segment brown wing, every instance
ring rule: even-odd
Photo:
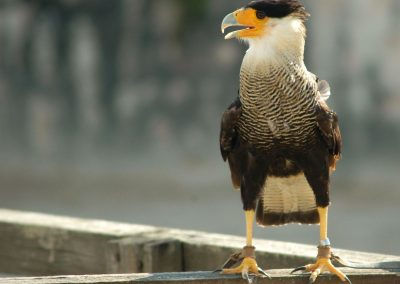
[[[228,160],[230,168],[232,180],[234,187],[236,188],[240,187],[240,168],[236,158],[233,154],[233,151],[238,147],[239,143],[239,135],[236,128],[236,124],[242,113],[241,104],[239,98],[229,106],[227,110],[223,113],[221,121],[220,138],[220,149],[222,157],[224,161]]]
[[[336,170],[336,162],[340,159],[342,150],[342,140],[338,122],[338,117],[336,113],[330,110],[326,103],[322,100],[320,100],[317,106],[317,124],[321,134],[328,148],[330,156],[329,157],[329,166],[331,170]]]

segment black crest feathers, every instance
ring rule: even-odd
[[[307,19],[309,15],[306,11],[302,3],[298,0],[256,0],[258,1],[253,1],[244,7],[247,8],[251,8],[264,13],[267,17],[274,18],[281,18],[285,17],[289,15],[295,15],[303,20]]]

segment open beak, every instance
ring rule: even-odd
[[[229,33],[225,35],[225,39],[239,38],[240,36],[240,32],[244,30],[248,30],[253,29],[253,27],[248,25],[246,25],[239,23],[238,19],[238,15],[242,14],[244,11],[244,9],[240,9],[236,11],[225,16],[223,20],[221,25],[221,29],[222,33],[224,33],[226,28],[233,27],[241,27],[243,28]]]

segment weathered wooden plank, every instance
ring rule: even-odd
[[[0,284],[81,284],[85,283],[98,284],[123,284],[144,283],[148,284],[155,283],[163,283],[167,282],[171,284],[180,283],[202,284],[207,283],[223,284],[246,283],[238,276],[222,276],[217,273],[205,272],[185,272],[183,273],[137,274],[103,275],[62,276],[26,278],[8,278],[0,279]],[[396,284],[400,283],[400,276],[394,272],[378,270],[364,270],[342,269],[347,274],[354,284]],[[269,270],[268,273],[272,276],[272,280],[259,278],[257,283],[262,284],[303,284],[308,283],[308,275],[290,275],[288,270]],[[339,283],[337,277],[327,274],[322,274],[315,284],[321,283],[328,284]]]
[[[240,250],[245,242],[244,238],[234,236],[218,234],[214,234],[192,231],[169,230],[167,235],[183,242],[184,262],[185,271],[213,270],[224,262],[231,254]],[[294,267],[314,262],[317,252],[316,246],[306,245],[294,243],[255,239],[254,243],[256,247],[256,256],[261,267],[268,269],[280,269]],[[395,256],[346,250],[334,248],[334,252],[343,258],[360,263],[386,261],[400,261],[400,256]]]
[[[148,272],[213,270],[219,267],[227,258],[231,254],[241,249],[245,242],[244,238],[218,234],[211,234],[193,231],[185,231],[102,221],[52,216],[44,214],[31,213],[0,209],[0,273],[6,273],[22,275],[100,274],[109,273],[129,273]],[[288,268],[306,264],[315,260],[316,248],[313,246],[265,240],[255,240],[258,262],[262,268],[271,269]],[[334,250],[337,254],[352,261],[367,262],[399,260],[399,257],[341,250]]]
[[[171,239],[167,239],[163,240],[157,240],[144,244],[143,248],[144,252],[143,263],[143,272],[178,272],[183,271],[184,267],[183,266],[182,244],[180,241]]]
[[[159,232],[148,236],[139,235],[122,239],[111,240],[108,247],[108,259],[114,259],[114,261],[109,261],[108,273],[129,273],[133,271],[136,272],[176,272],[183,271],[183,264],[182,243],[178,240],[165,237],[165,234]]]
[[[245,242],[243,238],[231,236],[215,234],[203,234],[195,233],[191,235],[187,231],[183,236],[175,236],[183,242],[184,252],[185,268],[189,271],[195,271],[205,269],[212,270],[220,266],[233,253],[241,250]],[[260,266],[270,269],[278,269],[298,266],[315,260],[316,251],[316,247],[298,244],[256,239],[254,243],[256,246],[256,255]]]
[[[153,232],[159,230],[159,228],[151,226],[132,224],[120,223],[101,220],[88,219],[68,217],[23,211],[10,210],[6,209],[0,209],[0,222],[3,224],[11,224],[23,226],[30,226],[54,228],[65,231],[78,231],[86,233],[92,233],[98,235],[104,235],[109,236],[109,235],[122,237],[140,233]]]
[[[43,214],[20,212],[8,210],[0,210],[0,272],[5,273],[28,275],[86,274],[108,273],[111,267],[118,266],[118,259],[110,258],[109,251],[110,241],[129,236],[140,235],[157,229],[153,227],[121,224],[94,220],[85,220],[74,218],[50,216]],[[133,270],[133,266],[131,272],[142,272]]]

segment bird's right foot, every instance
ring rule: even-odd
[[[252,283],[251,275],[254,275],[256,277],[266,277],[271,278],[265,271],[258,267],[257,263],[255,259],[255,248],[247,246],[243,248],[241,253],[234,254],[226,261],[221,270],[217,270],[224,274],[241,274],[243,279],[247,280],[250,283]],[[239,263],[241,262],[237,267],[231,268],[235,265]]]

